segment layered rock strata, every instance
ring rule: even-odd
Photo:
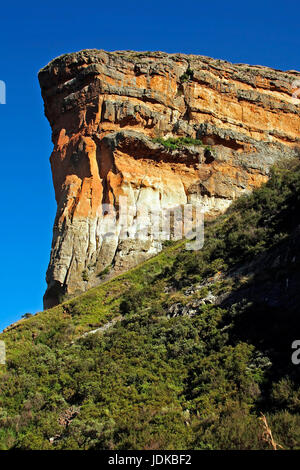
[[[190,204],[202,207],[209,218],[224,212],[236,197],[255,188],[267,180],[271,165],[280,159],[292,157],[299,153],[300,137],[300,108],[293,96],[293,83],[300,78],[300,73],[294,71],[284,72],[264,67],[230,63],[201,56],[147,52],[87,50],[76,53],[66,54],[50,62],[39,74],[46,115],[51,125],[54,148],[50,158],[57,205],[50,262],[47,273],[48,288],[44,297],[45,309],[53,306],[65,296],[74,295],[100,283],[108,273],[118,273],[159,252],[163,241],[152,235],[144,238],[130,237],[128,233],[136,224],[137,213],[146,209],[162,212]],[[123,236],[120,221],[120,203],[125,197],[131,210],[126,220],[128,224],[127,238]],[[189,144],[168,148],[158,139],[179,138],[190,137]],[[111,216],[110,206],[114,209],[115,229],[107,236],[107,222]]]

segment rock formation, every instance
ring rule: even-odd
[[[162,248],[162,241],[153,237],[142,239],[122,237],[118,222],[120,215],[120,196],[126,197],[132,211],[127,221],[130,226],[134,226],[137,212],[146,208],[162,211],[190,203],[201,206],[208,216],[214,216],[224,211],[237,196],[258,186],[267,180],[270,168],[277,159],[292,157],[300,146],[300,108],[293,98],[293,82],[300,77],[300,73],[294,71],[284,72],[264,67],[230,63],[201,56],[147,52],[87,50],[64,55],[50,62],[39,74],[46,115],[51,125],[54,149],[50,159],[58,208],[54,226],[50,264],[47,273],[48,288],[44,298],[45,309],[59,302],[64,295],[71,296],[100,283],[108,269],[113,273],[120,272],[157,253]],[[111,216],[107,204],[114,206],[116,217],[116,230],[107,238],[104,221]],[[190,137],[190,145],[182,145],[174,149],[166,147],[159,139]],[[204,145],[196,145],[200,139]]]

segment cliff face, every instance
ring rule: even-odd
[[[147,208],[159,212],[189,203],[203,207],[208,216],[214,216],[224,211],[237,196],[258,186],[267,180],[270,167],[277,159],[293,157],[300,142],[300,112],[292,97],[292,82],[300,77],[300,73],[279,71],[259,66],[233,65],[227,62],[199,56],[154,52],[140,53],[123,51],[110,53],[96,50],[88,50],[59,57],[39,72],[39,79],[45,104],[45,113],[51,125],[54,149],[50,159],[58,208],[54,226],[50,264],[47,273],[48,288],[44,298],[45,309],[55,305],[64,294],[70,295],[86,290],[102,281],[104,269],[109,266],[114,273],[127,269],[160,250],[162,242],[154,237],[140,238],[124,238],[119,223],[121,197],[126,198],[131,211],[127,217],[128,227],[135,227],[137,213]],[[204,145],[186,145],[173,149],[167,148],[153,138],[185,137],[201,140]],[[116,230],[107,237],[106,221],[111,215],[103,204],[111,204],[116,212]]]

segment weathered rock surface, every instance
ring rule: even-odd
[[[62,295],[72,295],[98,284],[103,278],[103,270],[109,266],[114,273],[127,269],[161,250],[161,240],[122,238],[122,228],[116,223],[116,230],[107,237],[106,222],[110,216],[109,211],[103,209],[103,204],[113,204],[118,219],[120,215],[120,196],[126,196],[132,211],[127,220],[130,227],[134,227],[137,212],[146,208],[162,211],[190,203],[202,206],[209,217],[224,211],[237,196],[258,186],[267,180],[270,167],[277,159],[292,157],[300,140],[300,108],[292,98],[292,82],[300,77],[300,73],[294,71],[284,72],[264,67],[230,63],[199,56],[153,52],[140,53],[129,51],[107,52],[99,50],[87,50],[58,57],[39,72],[39,79],[45,104],[45,113],[51,125],[54,149],[50,159],[58,208],[54,226],[50,264],[47,273],[48,287],[44,299],[46,309],[58,303]],[[211,146],[211,152],[200,146],[189,146],[171,151],[152,141],[154,137],[181,137],[200,138],[204,144]]]

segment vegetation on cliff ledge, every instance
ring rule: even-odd
[[[0,369],[0,449],[267,449],[270,445],[263,438],[263,426],[259,419],[261,412],[265,414],[275,440],[286,449],[300,449],[300,389],[299,370],[291,361],[291,344],[300,332],[298,283],[300,256],[299,249],[300,171],[298,167],[292,170],[276,169],[265,186],[238,200],[226,214],[206,226],[204,249],[198,252],[186,251],[184,241],[171,244],[159,255],[126,273],[68,302],[24,320],[0,336],[7,348],[7,364]]]
[[[153,138],[153,142],[158,143],[162,145],[166,148],[172,150],[174,150],[179,149],[183,147],[194,146],[201,146],[210,149],[210,146],[205,146],[202,142],[202,141],[198,139],[194,139],[190,137],[180,137],[172,138],[174,137],[165,138],[167,139],[160,137],[156,138]]]

